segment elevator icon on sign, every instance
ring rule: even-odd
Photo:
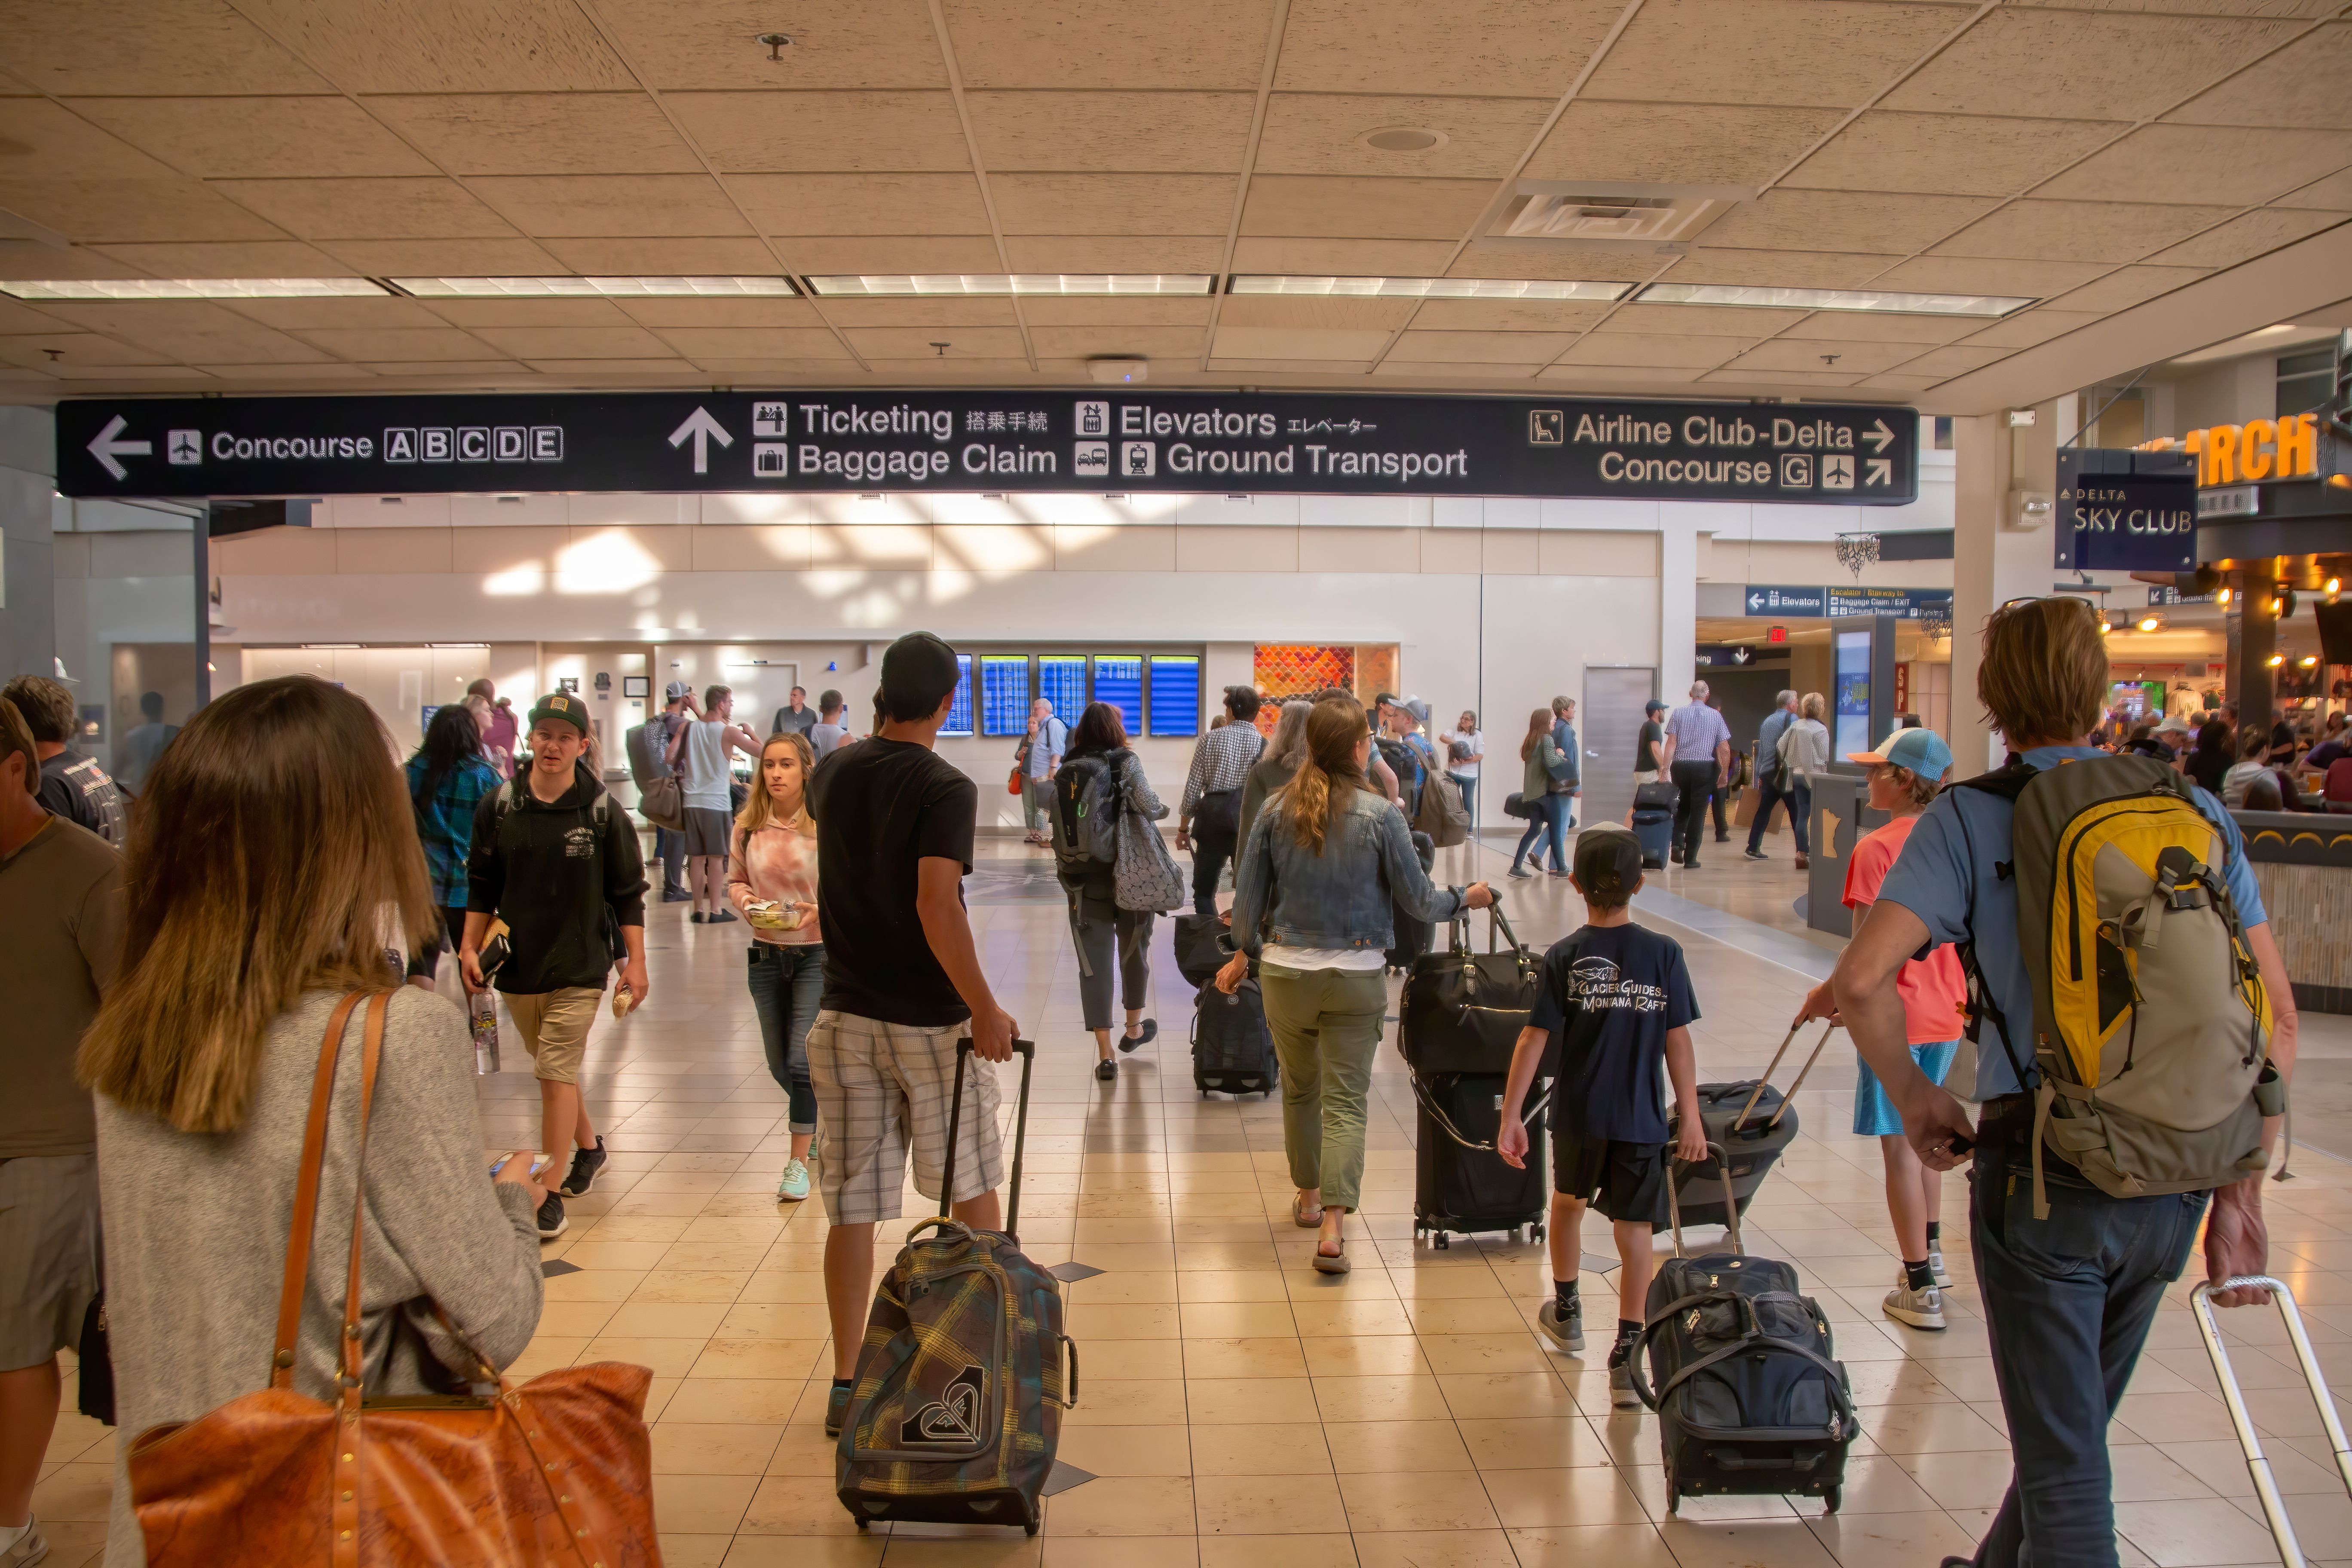
[[[1076,404],[1074,434],[1080,437],[1107,437],[1111,434],[1110,426],[1109,405],[1103,401],[1082,401]]]

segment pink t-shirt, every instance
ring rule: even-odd
[[[753,833],[736,828],[728,875],[728,894],[740,913],[753,900],[814,905],[817,900],[818,874],[817,842],[813,827],[806,832],[773,823]],[[771,930],[751,926],[753,939],[778,945],[816,945],[823,941],[814,911],[804,912],[802,924],[790,930]]]
[[[1915,1046],[1945,1042],[1961,1037],[1965,1025],[1966,980],[1955,948],[1946,944],[1931,951],[1926,959],[1906,962],[1898,973],[1897,989],[1906,1013],[1907,1043]],[[1844,906],[1854,910],[1876,901],[1879,889],[1895,862],[1917,818],[1900,816],[1859,839],[1849,863],[1843,896]]]

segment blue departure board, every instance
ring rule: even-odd
[[[973,733],[973,707],[971,685],[971,656],[957,655],[960,677],[948,718],[939,733],[950,736],[968,736]]]
[[[983,735],[992,736],[1013,736],[1025,733],[1029,702],[1027,658],[1017,656],[982,656],[981,662],[981,702]]]
[[[1155,656],[1150,661],[1149,731],[1153,737],[1193,737],[1199,733],[1201,697],[1201,660],[1195,657]]]
[[[1097,656],[1093,661],[1094,700],[1109,704],[1119,710],[1126,731],[1131,738],[1143,734],[1143,662],[1140,657]]]
[[[1087,704],[1087,659],[1080,656],[1041,656],[1038,659],[1038,694],[1052,700],[1054,716],[1074,729]]]

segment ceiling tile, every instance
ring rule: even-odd
[[[1882,374],[1868,377],[1856,384],[1861,387],[1875,391],[1903,394],[1911,394],[1929,390],[1949,377],[1935,375]]]
[[[64,107],[35,97],[0,97],[0,177],[37,177],[43,179],[173,179],[174,167],[152,156]]]
[[[532,360],[527,363],[530,369],[552,378],[576,377],[614,379],[634,386],[649,378],[685,380],[698,380],[703,374],[696,366],[681,359],[666,357],[658,359],[646,358]]]
[[[206,178],[433,174],[435,166],[347,98],[320,96],[250,98],[205,97],[78,99],[69,104],[76,112],[176,168]]]
[[[804,274],[967,272],[997,273],[1004,270],[1003,261],[988,236],[940,236],[816,237],[794,238],[782,247],[794,270]]]
[[[1308,296],[1231,295],[1223,300],[1219,321],[1225,326],[1378,331],[1384,336],[1400,329],[1414,319],[1416,302],[1410,300]]]
[[[1842,116],[1832,110],[1696,104],[1608,103],[1581,100],[1572,103],[1526,167],[1525,176],[1535,179],[1754,184],[1773,177],[1837,124]]]
[[[834,174],[736,174],[729,177],[728,187],[755,224],[765,233],[779,236],[831,235],[983,235],[990,231],[977,181],[970,173]]]
[[[1780,334],[1783,339],[1936,344],[1964,338],[1978,327],[1979,319],[1837,310],[1816,311]]]
[[[639,326],[601,327],[541,327],[475,325],[472,334],[499,352],[522,360],[537,362],[553,359],[646,359],[670,357],[672,347]]]
[[[0,173],[0,207],[62,233],[79,244],[272,240],[286,237],[279,228],[193,180],[178,176],[161,179],[16,179]],[[59,266],[58,252],[20,245],[10,249],[37,250],[51,269]],[[37,276],[58,276],[56,270],[44,270]]]
[[[947,0],[949,31],[964,83],[970,89],[1171,89],[1255,91],[1261,79],[1273,8],[1272,0],[1197,0],[1180,7],[1140,7],[1121,0],[1068,0],[1043,6],[1018,0]]]
[[[1206,325],[1213,307],[1209,299],[1078,296],[1045,296],[1024,298],[1021,311],[1034,331],[1042,327],[1071,326],[1167,327]]]
[[[1530,366],[1549,363],[1576,341],[1576,334],[1566,332],[1415,331],[1403,332],[1392,352],[1395,358],[1455,365],[1511,364]]]
[[[234,331],[251,323],[218,303],[196,300],[59,301],[48,307],[51,314],[79,328],[129,339],[139,333],[160,331],[184,333]]]
[[[838,327],[1016,326],[1013,300],[1003,296],[900,297],[878,298],[839,298],[823,301],[824,313]]]
[[[782,11],[769,0],[599,0],[596,8],[649,85],[661,91],[946,89],[948,80],[924,0],[798,0]],[[777,52],[755,42],[758,34],[781,28],[795,40]]]
[[[970,169],[969,154],[952,98],[945,91],[772,91],[758,93],[676,93],[664,100],[695,141],[722,171],[961,171]]]
[[[1675,283],[1711,283],[1776,287],[1856,289],[1865,286],[1902,258],[1889,255],[1696,248],[1664,275]]]
[[[193,367],[170,366],[79,366],[70,359],[42,367],[47,374],[66,381],[94,381],[102,383],[106,389],[142,390],[151,385],[168,385],[175,389],[185,384],[214,384],[213,377]],[[98,390],[88,386],[75,388],[79,391]]]
[[[2003,347],[1962,345],[1934,348],[1900,366],[1904,374],[1914,375],[1958,375],[2008,357],[2013,351]]]
[[[2159,265],[2211,268],[2228,267],[2345,222],[2346,214],[2273,207],[2246,213],[2147,259]]]
[[[703,166],[648,95],[636,92],[579,92],[575,93],[500,93],[373,97],[365,106],[425,149],[442,169],[455,174],[699,173]]]
[[[122,335],[154,353],[152,357],[190,363],[229,363],[247,364],[327,361],[329,355],[296,338],[248,321],[229,331],[173,331],[168,329],[137,330]]]
[[[1002,226],[1008,235],[1195,236],[1223,233],[1230,224],[1239,183],[1234,174],[992,174],[989,184]]]
[[[695,362],[707,374],[741,383],[774,385],[805,384],[824,385],[856,379],[864,374],[839,345],[830,359],[813,354],[788,358],[750,358],[738,355],[698,357]]]
[[[1412,320],[1416,330],[1474,331],[1578,331],[1592,326],[1608,311],[1610,306],[1601,301],[1433,300],[1423,301]]]
[[[2352,168],[2347,168],[2284,194],[2277,199],[2279,205],[2305,208],[2352,212]]]
[[[1717,307],[1675,304],[1645,304],[1637,302],[1622,306],[1609,319],[1611,331],[1719,335],[1731,331],[1760,339],[1783,331],[1806,319],[1808,311],[1764,307]]]
[[[1635,367],[1710,367],[1724,363],[1754,344],[1754,335],[1729,335],[1712,337],[1614,332],[1603,330],[1586,334],[1563,355],[1562,363],[1569,363]]]
[[[983,163],[990,171],[1110,171],[1232,173],[1239,170],[1254,109],[1253,97],[1244,93],[994,91],[969,93],[966,98]]]
[[[1652,279],[1666,262],[1660,257],[1641,247],[1539,242],[1481,242],[1471,244],[1444,274],[1454,278],[1517,279],[1635,282]]]
[[[744,235],[748,226],[714,180],[704,174],[499,176],[476,179],[471,185],[480,197],[533,237],[725,237]]]
[[[962,327],[946,328],[851,328],[845,332],[861,357],[875,360],[968,359],[972,357],[1024,358],[1024,349],[1018,328]],[[949,345],[943,353],[933,345],[943,342]]]
[[[364,276],[534,276],[567,270],[544,248],[528,239],[446,239],[321,242],[319,247]]]
[[[2030,310],[1994,323],[1969,335],[1966,341],[1970,346],[2017,349],[2034,346],[2103,319],[2101,312],[2087,310],[2066,310],[2042,307]]]
[[[1016,271],[1081,273],[1216,273],[1223,268],[1224,238],[1218,236],[1006,236],[1005,246],[1010,266]]]
[[[2011,4],[2031,6],[2054,6],[2072,10],[2145,12],[2189,16],[2221,16],[2267,18],[2315,18],[2339,10],[2341,0],[2011,0]]]
[[[2169,123],[2295,128],[2352,128],[2352,25],[2337,23],[2295,41],[2290,47],[2255,64],[2165,117]]]
[[[1452,0],[1438,5],[1421,0],[1292,0],[1282,46],[1276,85],[1282,90],[1461,94],[1557,98],[1567,89],[1622,9],[1622,0],[1552,0],[1537,18],[1516,0]]]
[[[223,0],[93,0],[66,5],[48,0],[10,0],[0,7],[0,37],[5,37],[8,72],[38,92],[61,95],[212,92],[234,94],[331,91],[331,88]]]
[[[530,374],[524,366],[511,362],[489,358],[463,360],[371,363],[359,367],[377,376],[399,378],[424,377],[440,378],[457,376],[511,376],[528,379]]]
[[[59,326],[60,319],[27,303],[5,297],[0,297],[0,335],[52,331]]]
[[[2225,206],[2164,205],[2115,202],[2022,200],[2009,205],[1933,247],[1937,255],[2121,263],[2133,261],[2223,221],[2235,210]]]
[[[718,237],[661,238],[609,236],[552,238],[544,247],[561,264],[554,271],[569,270],[585,276],[620,276],[643,275],[772,276],[782,268],[775,256],[758,238]]]
[[[362,298],[239,300],[221,302],[222,308],[240,317],[277,328],[302,331],[314,328],[401,327],[433,327],[444,324],[443,319],[417,300],[395,298]]]
[[[213,182],[212,188],[305,239],[509,237],[513,227],[456,181],[439,177],[385,177],[353,179],[301,179]]]
[[[1469,229],[1495,193],[1489,182],[1261,175],[1252,180],[1241,226],[1242,234],[1326,237],[1456,239]]]
[[[1736,366],[1715,370],[1699,377],[1700,384],[1780,388],[1785,386],[1833,388],[1853,385],[1863,378],[1860,373],[1849,374],[1841,371],[1808,373],[1781,370],[1761,371]]]
[[[2125,131],[2124,123],[2079,121],[1975,118],[1964,115],[1897,114],[1874,110],[1861,116],[1790,174],[1788,185],[1811,189],[1906,192],[2009,196],[2025,190]]]
[[[152,243],[103,246],[98,248],[150,277],[214,279],[356,276],[355,269],[312,247],[299,242],[280,240],[206,244]]]
[[[375,378],[369,372],[344,363],[322,358],[310,363],[199,363],[196,367],[208,374],[224,380],[263,384],[256,389],[274,389],[292,383],[309,390],[331,390],[347,385],[362,386]]]
[[[1237,238],[1231,270],[1250,273],[1358,276],[1426,276],[1443,271],[1454,253],[1457,240],[1381,240],[1250,237],[1246,234]]]
[[[236,0],[239,9],[322,70],[344,91],[358,93],[619,90],[634,86],[627,70],[572,0],[502,0],[488,5],[471,0]]]
[[[1989,211],[1994,204],[1993,198],[1780,188],[1768,191],[1755,202],[1740,205],[1705,229],[1699,241],[1711,248],[1838,249],[1909,252],[1922,249]]]
[[[1498,178],[1509,171],[1541,125],[1555,101],[1549,99],[1455,98],[1280,93],[1271,98],[1254,169],[1262,173],[1396,176]],[[1439,132],[1444,142],[1422,152],[1387,152],[1367,145],[1362,139],[1368,132],[1395,126]]]
[[[2261,203],[2352,163],[2352,132],[2154,125],[2143,127],[2070,169],[2033,193],[2040,196],[2158,202],[2176,199],[2182,195],[2222,195],[2250,204]]]
[[[1502,363],[1407,360],[1391,356],[1371,367],[1371,375],[1401,382],[1426,382],[1451,389],[1486,387],[1520,388],[1527,384],[1538,365],[1529,363]]]
[[[1730,363],[1729,372],[1798,372],[1857,376],[1882,371],[1915,357],[1930,344],[1916,342],[1864,342],[1780,338],[1759,344]]]
[[[1214,353],[1217,357],[1266,360],[1335,360],[1369,363],[1385,348],[1392,333],[1383,330],[1362,330],[1244,326],[1221,322],[1215,333]]]
[[[89,367],[150,364],[157,360],[156,351],[91,332],[61,330],[33,334],[0,336],[0,362],[65,374],[69,367]]]
[[[1855,108],[1868,100],[1969,16],[1966,6],[1901,3],[1819,5],[1801,0],[1648,0],[1583,89],[1583,99]]]
[[[1650,387],[1671,392],[1696,382],[1703,373],[1700,368],[1652,366],[1639,367],[1616,367],[1563,363],[1552,365],[1538,373],[1537,379],[1548,384],[1559,386],[1571,394],[1580,389],[1636,391]]]
[[[2153,116],[2201,86],[2216,80],[2292,37],[2297,29],[2293,22],[2178,17],[1998,6],[1884,100],[1890,110],[2032,117],[2063,104],[2069,114],[2085,119],[2132,120]]]
[[[453,327],[406,329],[360,328],[349,329],[310,329],[303,331],[303,338],[340,358],[369,363],[401,362],[492,361],[498,358],[479,339]]]
[[[2168,267],[2141,266],[2120,268],[2053,300],[2061,310],[2091,310],[2104,313],[2120,310],[2184,286],[2208,275],[2203,269]]]
[[[615,301],[621,311],[643,325],[667,333],[670,329],[768,328],[822,327],[814,304],[801,299],[653,298]]]
[[[2045,260],[2014,260],[1934,256],[1911,258],[1874,279],[1874,288],[1909,292],[1978,294],[2020,297],[2049,297],[2092,279],[2105,269],[2101,264]]]
[[[434,299],[422,302],[436,321],[469,330],[493,328],[611,328],[634,329],[636,325],[614,300],[601,299],[490,298],[487,299]],[[536,352],[509,349],[519,357],[545,357]]]
[[[1202,327],[1149,327],[1102,325],[1042,327],[1032,325],[1031,337],[1040,356],[1076,358],[1131,355],[1169,358],[1197,358],[1207,345]]]

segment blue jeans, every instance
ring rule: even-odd
[[[2108,1196],[2044,1154],[2049,1218],[2034,1219],[2030,1149],[1979,1146],[1971,1172],[1971,1241],[2015,1467],[2010,1489],[1973,1561],[1984,1568],[2112,1568],[2117,1563],[2106,1432],[2167,1286],[2181,1276],[2210,1195],[2204,1193],[2119,1199]]]
[[[1469,831],[1474,839],[1477,832],[1477,777],[1449,773],[1447,776],[1453,781],[1460,791],[1469,817]]]
[[[749,986],[761,1029],[768,1067],[778,1084],[788,1090],[789,1131],[796,1135],[816,1131],[818,1110],[811,1081],[805,1042],[821,1004],[824,950],[822,944],[788,946],[756,942],[751,947],[748,968]]]
[[[1540,837],[1549,831],[1551,868],[1558,873],[1567,871],[1566,847],[1574,797],[1559,794],[1547,793],[1526,802],[1535,811],[1514,855],[1513,868],[1517,869]]]
[[[657,826],[656,829],[656,858],[661,860],[664,870],[663,893],[686,894],[684,835]]]
[[[1776,805],[1788,801],[1792,825],[1800,821],[1794,800],[1794,790],[1787,785],[1786,775],[1776,772],[1759,776],[1758,783],[1759,801],[1749,830],[1746,847],[1750,854],[1758,852]]]

